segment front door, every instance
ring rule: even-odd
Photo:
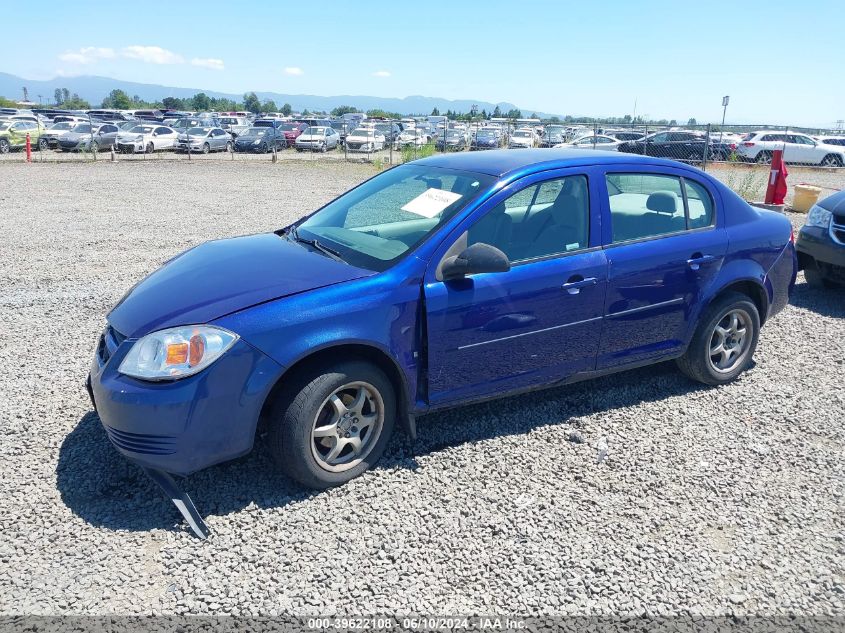
[[[599,196],[588,173],[560,170],[526,178],[505,188],[490,200],[448,238],[428,269],[424,291],[427,318],[429,401],[432,405],[494,395],[563,379],[572,374],[593,369],[600,336],[606,284],[607,267],[598,229],[598,206],[592,213],[591,202]],[[447,252],[460,252],[464,247],[481,242],[497,247],[509,257],[513,267],[507,272],[478,274],[446,281],[437,278],[437,266]]]

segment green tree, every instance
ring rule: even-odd
[[[302,115],[304,116],[308,116],[311,114],[310,112],[307,108],[303,110]]]
[[[198,111],[208,111],[211,106],[211,100],[205,93],[201,92],[194,95],[191,99],[191,108]]]
[[[61,89],[60,88],[56,88],[54,92],[55,101],[56,105],[60,105],[63,101],[63,94]]]
[[[689,118],[688,122],[687,123],[688,126],[693,126],[697,125],[697,122],[695,118]]]
[[[289,116],[292,112],[292,107],[289,103],[285,103],[282,107],[281,112],[284,116]]]
[[[492,114],[493,119],[494,118],[500,118],[502,117],[502,113],[500,108],[497,104]]]
[[[353,113],[358,112],[358,109],[352,106],[342,105],[331,110],[331,115],[335,117],[340,117],[348,113]]]
[[[244,99],[243,103],[244,109],[248,111],[256,114],[261,111],[261,105],[259,100],[257,96],[253,91],[248,93],[244,94]]]
[[[4,97],[0,96],[0,107],[9,108],[17,108],[17,103]]]
[[[278,108],[276,104],[273,100],[268,99],[263,102],[262,107],[262,111],[267,113],[274,112],[272,113],[278,112]]]
[[[67,88],[63,88],[61,89],[62,93],[62,100],[61,98],[62,103],[63,103],[67,102],[70,98],[70,93],[68,89]]]
[[[518,109],[512,109],[508,111],[508,112],[505,116],[510,119],[517,119],[522,118],[522,114],[520,110]]]
[[[438,108],[436,107],[434,107],[431,113],[431,116],[439,116],[440,114],[440,112]]]
[[[111,91],[107,97],[103,101],[101,107],[105,109],[114,109],[125,110],[131,108],[131,100],[125,92],[119,89],[116,89]]]
[[[87,101],[81,98],[77,93],[74,93],[63,101],[63,106],[69,109],[76,109],[85,110],[91,108],[91,104]]]
[[[674,119],[673,119],[669,121],[669,125],[671,126],[675,126],[677,125],[677,121]]]
[[[172,97],[166,97],[162,99],[162,106],[165,108],[175,110],[180,110],[185,109],[185,105],[183,100],[178,98]]]

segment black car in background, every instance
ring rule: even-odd
[[[655,133],[638,140],[622,142],[619,146],[617,151],[635,154],[680,160],[701,161],[705,157],[706,137],[698,132],[680,131],[665,131]],[[708,153],[708,158],[712,157]]]
[[[393,122],[380,122],[374,124],[374,128],[385,136],[385,146],[393,144],[403,128],[400,124]]]
[[[234,152],[243,152],[266,153],[272,151],[275,146],[276,151],[287,148],[287,142],[285,136],[284,131],[277,127],[273,126],[254,126],[241,133],[234,141]]]
[[[497,149],[503,146],[503,136],[498,130],[493,130],[481,129],[473,136],[470,149],[474,150]]]
[[[799,270],[803,270],[808,285],[819,287],[845,285],[845,191],[840,191],[816,203],[809,211],[806,222],[799,232],[796,243]]]

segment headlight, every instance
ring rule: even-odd
[[[149,334],[136,341],[118,368],[119,373],[136,378],[157,381],[183,378],[195,374],[214,362],[238,340],[238,335],[218,327],[202,325],[194,325],[167,329]]]
[[[830,224],[832,216],[831,212],[817,205],[813,205],[810,210],[805,224],[808,226],[814,226],[824,228],[828,228]]]
[[[138,135],[135,140],[138,141],[143,141],[143,137],[142,135]]]

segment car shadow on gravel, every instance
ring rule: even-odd
[[[845,288],[814,288],[805,283],[800,283],[795,285],[793,292],[790,298],[790,305],[809,310],[820,315],[837,318],[845,318]]]
[[[708,388],[683,377],[671,362],[580,383],[458,408],[421,417],[418,422],[418,439],[412,446],[401,433],[396,433],[378,467],[389,469],[417,469],[417,458],[451,446],[509,435],[525,434],[535,428],[548,425],[562,425],[585,434],[592,432],[583,419],[593,413],[628,407],[643,402],[669,398]],[[57,469],[57,486],[64,504],[75,514],[90,524],[114,530],[145,531],[156,528],[171,529],[183,523],[177,511],[142,470],[121,456],[111,445],[96,413],[91,410],[81,418],[76,427],[61,444]],[[203,516],[231,514],[252,505],[264,508],[277,508],[306,500],[321,493],[308,490],[280,474],[274,465],[261,439],[249,455],[193,474],[181,482]]]

